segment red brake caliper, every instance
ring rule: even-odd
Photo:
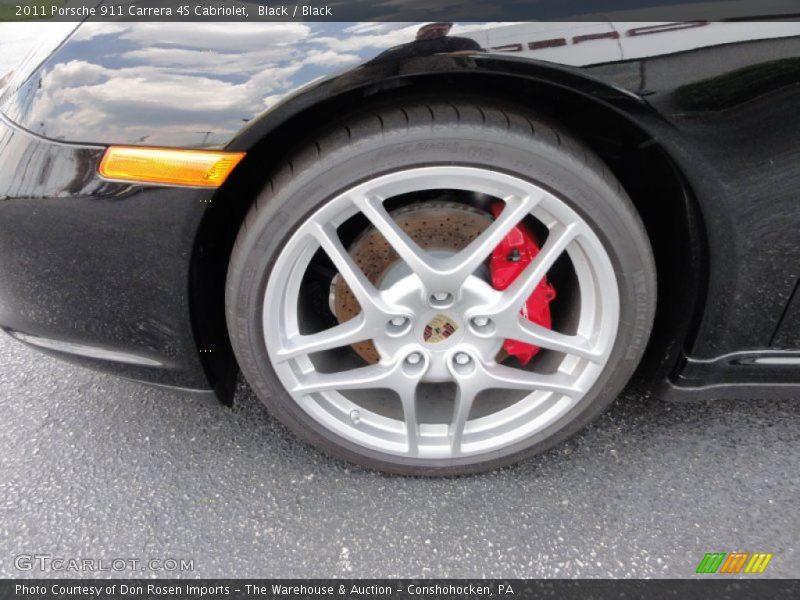
[[[490,261],[490,270],[493,287],[498,290],[504,290],[516,279],[539,252],[540,248],[534,235],[524,223],[515,226],[493,251]],[[532,322],[551,330],[552,326],[549,304],[556,296],[556,290],[544,277],[524,304],[521,312],[522,316]],[[525,365],[540,351],[540,347],[508,338],[504,343],[503,348],[508,354],[517,358],[521,364]],[[503,211],[503,204],[498,202],[492,205],[491,210],[495,219]]]

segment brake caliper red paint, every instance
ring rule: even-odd
[[[498,290],[504,290],[516,279],[539,252],[540,248],[533,233],[527,225],[521,223],[514,227],[493,251],[490,261],[490,273],[493,287]],[[526,301],[521,311],[522,316],[532,322],[551,330],[552,324],[549,304],[556,296],[556,290],[544,277]],[[503,348],[508,354],[516,357],[522,365],[526,365],[541,349],[537,346],[508,338],[504,343]],[[498,202],[491,206],[493,215],[496,219],[503,209],[503,204]]]

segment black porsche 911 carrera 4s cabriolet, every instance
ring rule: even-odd
[[[239,370],[269,410],[301,438],[340,458],[399,474],[455,474],[487,470],[544,451],[578,431],[612,402],[629,382],[671,401],[800,396],[800,22],[759,17],[756,21],[453,23],[53,23],[2,25],[1,44],[20,53],[0,74],[0,323],[8,335],[48,353],[124,377],[230,403]]]

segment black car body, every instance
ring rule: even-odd
[[[231,400],[236,368],[223,315],[225,274],[234,238],[258,185],[262,169],[308,132],[360,104],[445,91],[515,99],[562,123],[607,162],[640,211],[656,257],[659,292],[654,331],[640,371],[648,385],[666,398],[684,400],[799,396],[800,384],[800,23],[779,20],[651,23],[600,22],[455,25],[445,46],[412,41],[421,24],[340,23],[194,24],[157,23],[81,24],[33,70],[9,76],[0,104],[0,325],[15,338],[58,356],[128,378]],[[98,163],[109,145],[172,147],[242,151],[248,154],[219,190],[110,181],[98,176]]]

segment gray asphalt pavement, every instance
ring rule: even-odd
[[[626,396],[578,438],[539,458],[484,476],[437,480],[390,477],[339,463],[300,443],[269,416],[242,382],[234,409],[213,406],[65,364],[35,352],[2,335],[0,345],[0,576],[43,576],[39,570],[18,572],[13,558],[21,554],[47,554],[56,557],[194,559],[194,570],[183,576],[222,577],[437,576],[460,577],[690,577],[706,551],[763,551],[775,554],[764,576],[800,576],[800,401],[667,405],[656,400]],[[121,571],[122,577],[152,574]]]

